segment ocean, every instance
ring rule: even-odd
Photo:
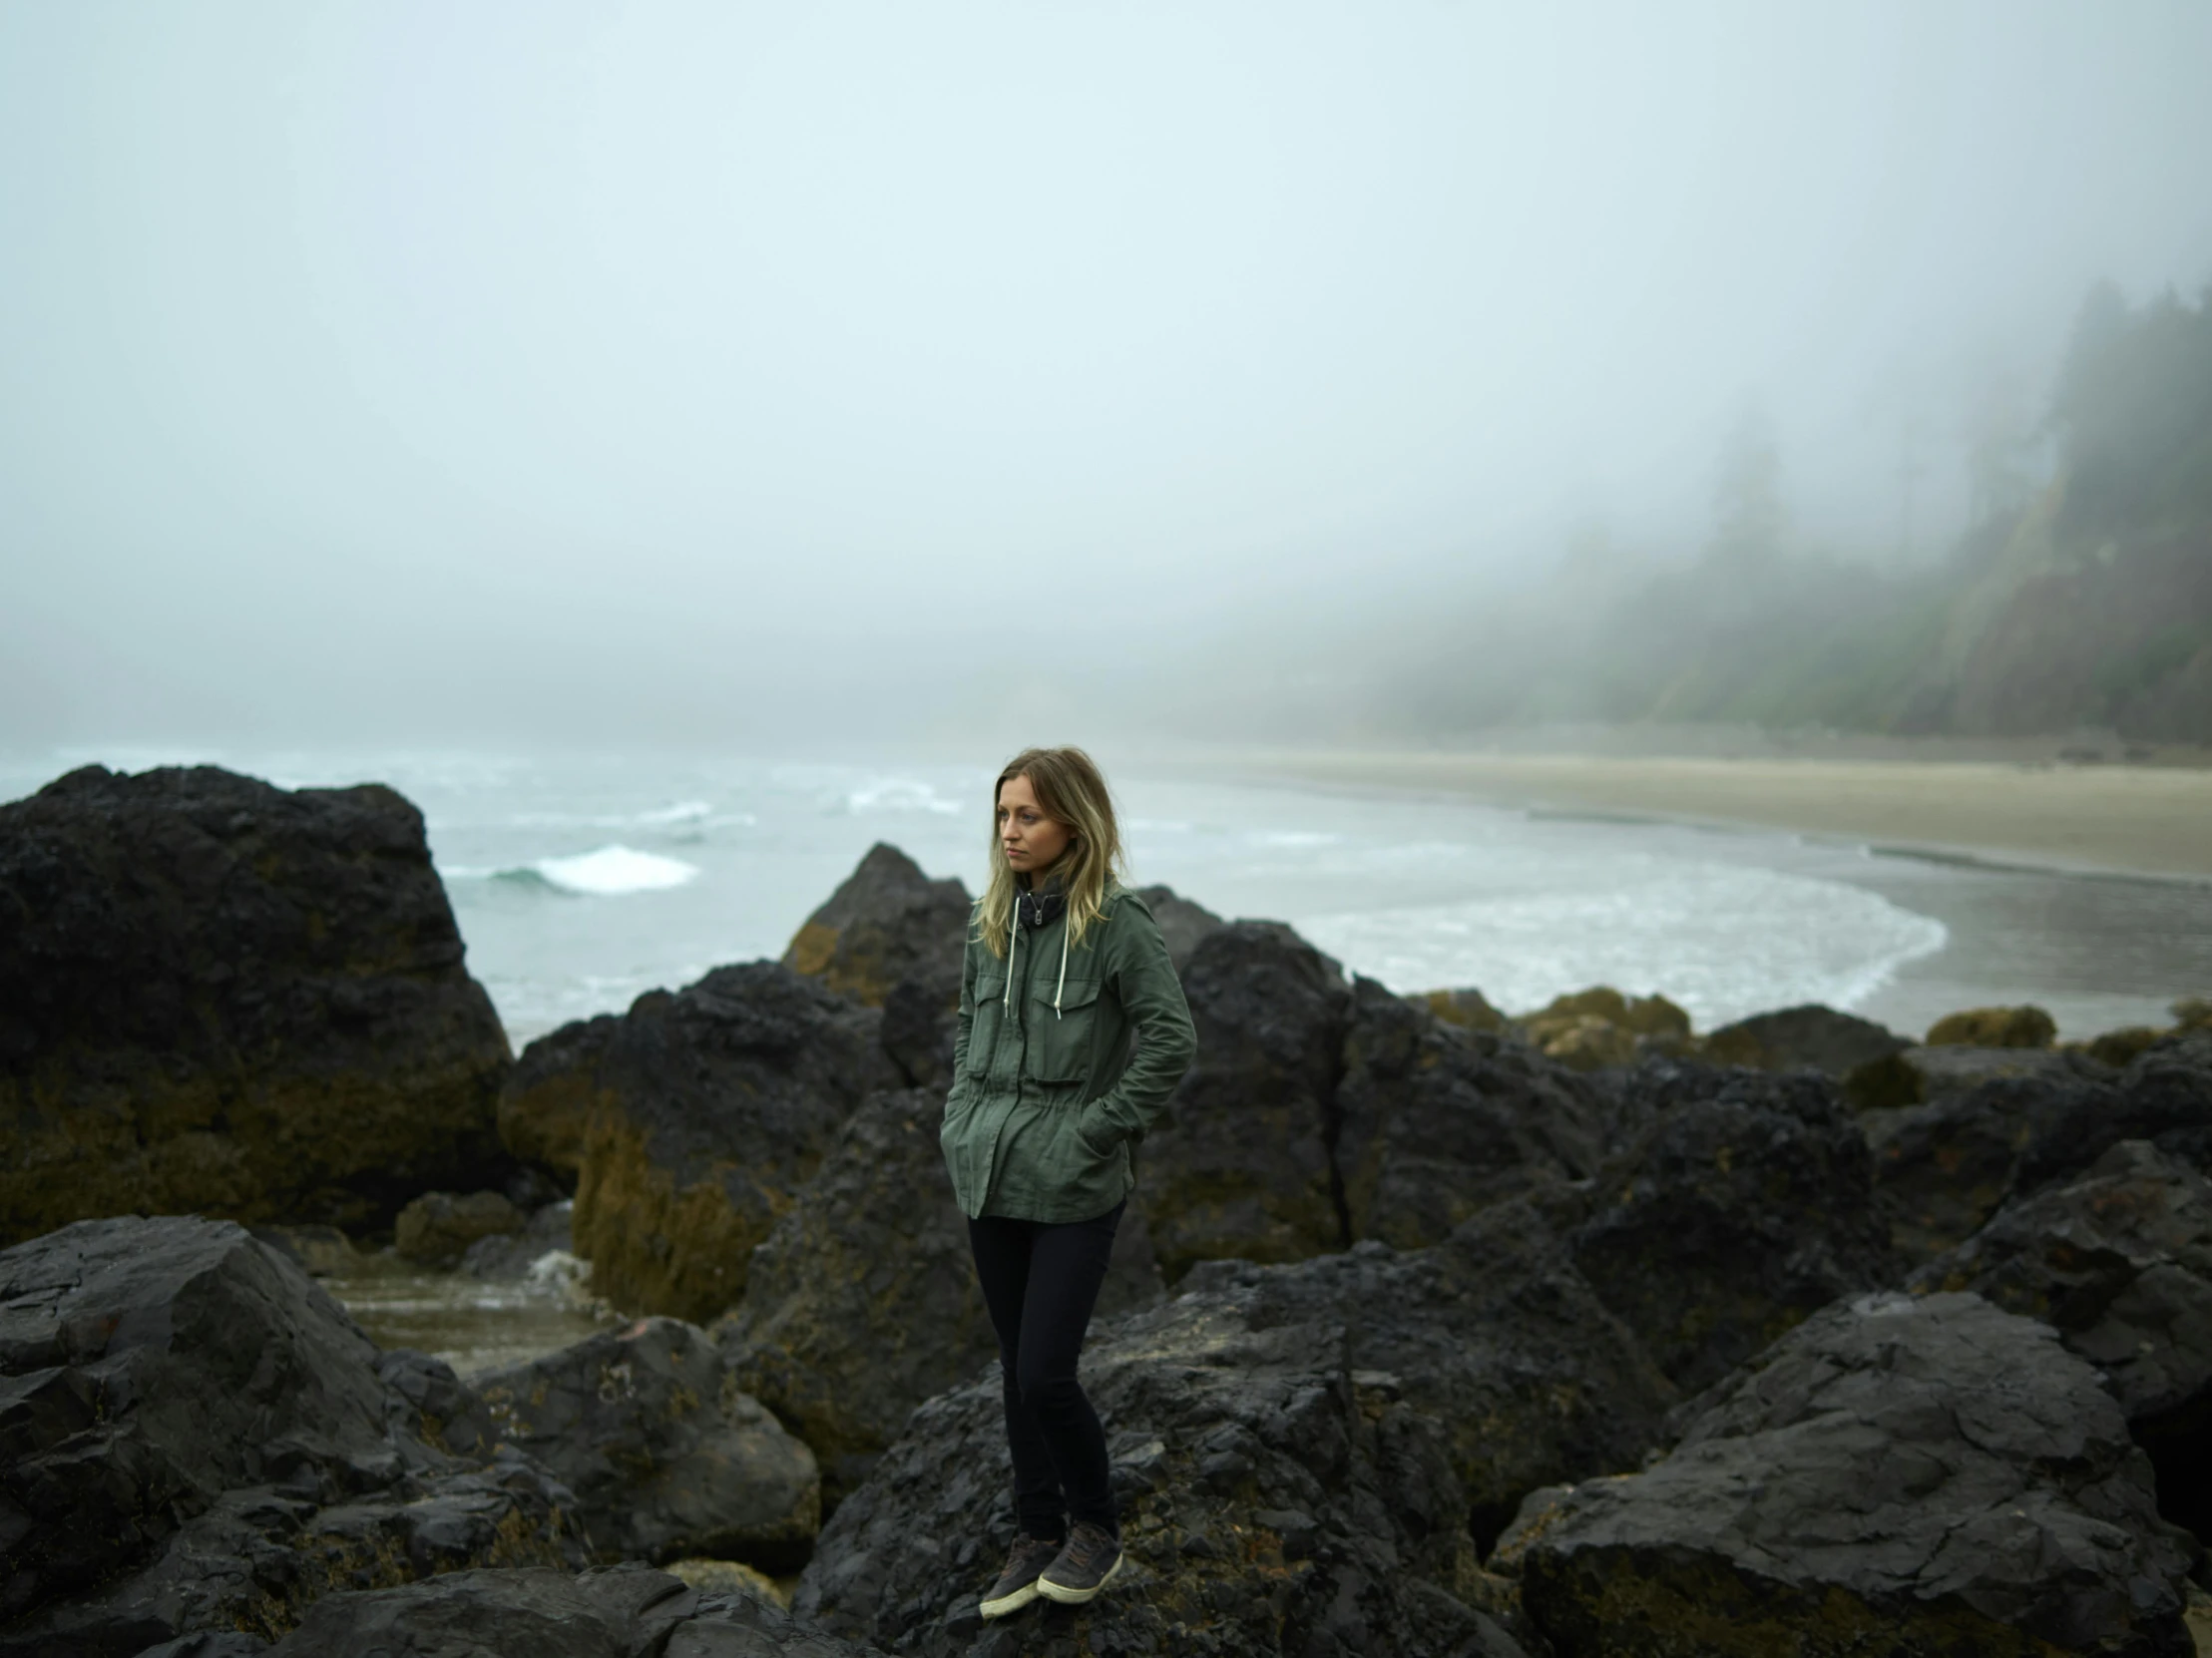
[[[2212,885],[2050,872],[1904,856],[1812,837],[1495,808],[1451,800],[1348,794],[1128,766],[1113,775],[1134,880],[1164,883],[1224,916],[1284,920],[1347,967],[1404,992],[1471,985],[1515,1013],[1596,983],[1671,997],[1704,1029],[1762,1010],[1815,1001],[1867,1015],[1911,1036],[1958,1007],[2033,1001],[2051,1011],[2067,1037],[2163,1020],[2173,998],[2212,990]],[[289,787],[380,780],[419,805],[470,955],[517,1046],[571,1020],[622,1009],[647,989],[684,985],[719,964],[780,955],[793,932],[877,840],[899,845],[927,871],[979,886],[989,853],[991,765],[518,752],[109,750],[0,758],[0,798],[16,798],[76,764],[221,763]]]

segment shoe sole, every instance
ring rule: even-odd
[[[1035,1580],[1006,1596],[995,1600],[985,1600],[980,1603],[979,1610],[982,1617],[992,1619],[1004,1616],[1021,1609],[1039,1598],[1039,1589]]]
[[[1126,1555],[1124,1550],[1096,1586],[1088,1589],[1068,1587],[1041,1576],[1036,1585],[1038,1592],[1060,1604],[1078,1605],[1086,1603],[1097,1596],[1117,1575],[1125,1561]]]

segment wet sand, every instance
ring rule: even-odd
[[[1213,767],[1242,776],[1333,788],[1384,789],[1455,795],[1501,805],[1693,822],[1750,825],[1864,842],[1881,847],[2067,869],[2212,879],[2212,768],[2127,765],[2024,764],[1995,761],[1641,757],[1413,751],[1243,750],[1216,756]]]

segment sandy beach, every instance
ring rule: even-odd
[[[1999,761],[1641,757],[1401,751],[1243,750],[1215,762],[1240,775],[1329,786],[1459,795],[1501,805],[1771,828],[1868,842],[1875,846],[2085,870],[2212,880],[2212,768],[2124,765],[2023,764]]]

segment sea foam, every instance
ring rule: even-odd
[[[699,874],[698,867],[680,860],[614,844],[577,856],[538,859],[531,867],[551,885],[568,892],[591,896],[614,896],[675,888],[687,884]]]

